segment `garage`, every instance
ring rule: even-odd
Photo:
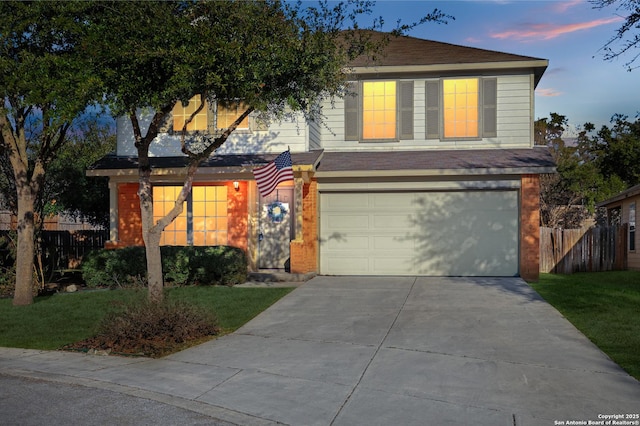
[[[440,276],[518,276],[519,252],[519,208],[518,191],[513,189],[497,190],[424,191],[402,190],[372,192],[350,191],[320,192],[320,273],[327,275],[417,275]]]

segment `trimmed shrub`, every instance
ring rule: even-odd
[[[244,251],[235,247],[225,246],[198,247],[190,246],[162,246],[161,251],[164,277],[167,283],[177,286],[192,284],[199,285],[231,285],[245,282],[247,278],[247,260]],[[145,284],[146,268],[146,260],[144,247],[128,247],[122,249],[110,250],[102,249],[91,252],[84,257],[82,265],[83,278],[89,287],[107,286],[112,287],[124,286],[128,287]]]
[[[107,286],[112,287],[130,287],[141,282],[146,275],[146,259],[145,252],[143,247],[127,247],[122,249],[112,250],[102,249],[89,252],[84,256],[81,267],[83,278],[88,287],[93,287]]]
[[[247,278],[247,260],[244,251],[235,247],[223,246],[198,247],[192,246],[184,247],[172,246],[161,247],[163,260],[163,270],[166,280],[176,285],[194,284],[199,285],[232,285],[245,282]]]

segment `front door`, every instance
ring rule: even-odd
[[[260,217],[258,245],[259,247],[259,254],[258,267],[261,269],[280,269],[289,270],[290,246],[290,241],[292,238],[293,213],[294,203],[293,201],[294,187],[284,187],[278,188],[266,197],[260,197]]]

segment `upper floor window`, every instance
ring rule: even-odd
[[[375,82],[363,82],[362,87],[362,139],[392,139],[396,138],[396,81],[377,81]]]
[[[444,138],[478,138],[479,116],[478,112],[479,102],[479,87],[477,78],[470,78],[468,79],[446,79],[442,81],[443,103],[443,108]]]
[[[413,138],[413,81],[377,80],[357,83],[351,83],[349,87],[350,94],[345,97],[345,140],[376,141],[390,141]]]
[[[196,114],[186,128],[187,132],[199,132],[213,131],[214,127],[219,130],[226,129],[247,109],[247,104],[240,102],[218,103],[214,111],[205,99],[203,108]],[[198,108],[200,105],[201,95],[195,95],[185,104],[180,101],[177,102],[172,111],[170,116],[165,121],[159,132],[177,133],[182,131],[185,123]],[[245,117],[235,130],[250,130],[249,117]]]
[[[218,104],[216,114],[216,129],[227,129],[240,115],[246,111],[247,105],[242,102],[233,102],[226,105]],[[241,121],[236,130],[245,130],[249,129],[249,120],[248,116]]]
[[[497,137],[497,78],[451,78],[451,79],[431,80],[426,80],[426,119],[426,139],[473,139]]]
[[[189,100],[187,104],[184,104],[179,100],[174,107],[172,112],[173,122],[173,132],[181,132],[185,123],[197,109],[200,105],[201,99],[201,95],[196,95]],[[208,107],[207,102],[205,99],[203,108],[196,114],[187,126],[187,131],[206,131],[208,127]]]

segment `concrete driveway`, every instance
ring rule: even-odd
[[[554,425],[569,421],[582,422],[611,420],[610,415],[628,415],[639,424],[640,383],[625,373],[519,278],[341,277],[315,277],[275,304],[235,333],[159,360],[100,357],[63,353],[0,349],[0,372],[97,387],[158,401],[236,424],[345,425]]]

